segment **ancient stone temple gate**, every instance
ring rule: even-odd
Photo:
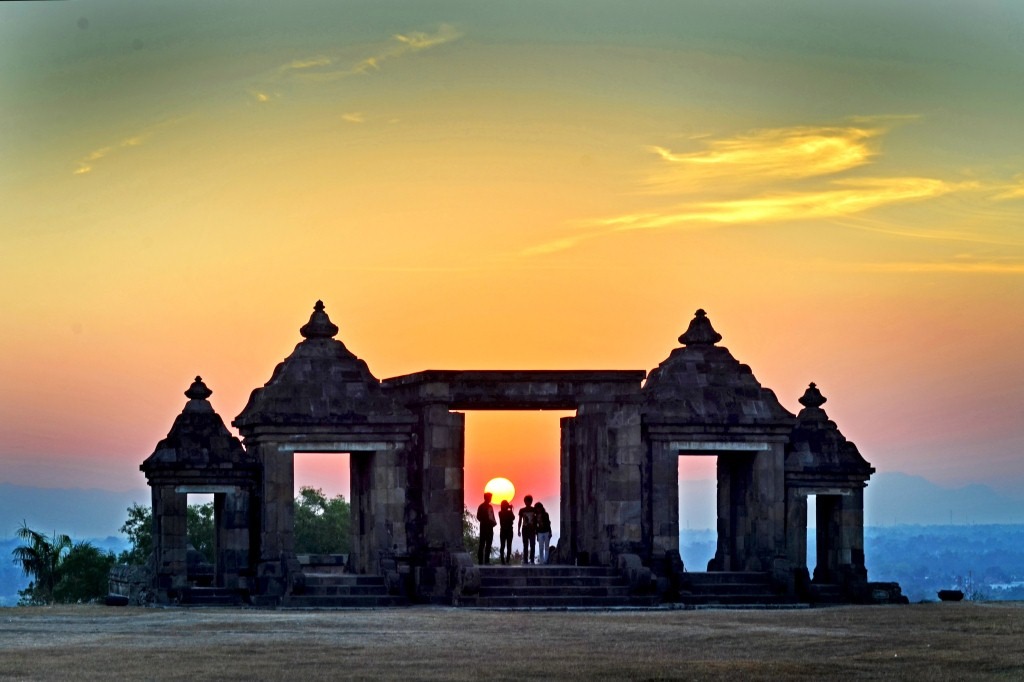
[[[464,604],[480,586],[480,573],[463,547],[464,458],[464,410],[576,410],[561,422],[561,525],[556,556],[561,564],[611,567],[620,570],[633,590],[664,600],[684,600],[700,591],[699,574],[759,574],[785,599],[865,602],[898,598],[898,585],[868,583],[863,550],[863,490],[873,470],[820,409],[825,400],[812,383],[800,401],[805,408],[794,416],[727,351],[704,312],[699,310],[670,356],[653,371],[429,371],[378,381],[364,363],[335,338],[339,331],[318,301],[299,343],[233,421],[243,440],[233,438],[208,402],[210,391],[198,378],[185,395],[190,399],[168,435],[142,465],[153,492],[154,526],[153,587],[160,601],[188,600],[200,588],[189,570],[185,531],[185,499],[188,493],[214,493],[217,558],[210,585],[256,603],[288,605],[315,587],[294,550],[294,455],[301,452],[344,452],[350,454],[353,545],[347,568],[352,574],[381,577],[381,590],[409,601]],[[717,456],[718,496],[718,547],[708,567],[684,567],[679,556],[678,457]],[[806,568],[807,495],[817,497],[817,560],[813,577]]]

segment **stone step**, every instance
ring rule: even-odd
[[[600,576],[596,577],[574,576],[525,576],[505,577],[481,575],[481,587],[500,587],[545,586],[566,588],[591,586],[596,584],[603,585],[616,585],[625,583],[621,576]]]
[[[504,577],[509,576],[569,576],[584,577],[617,576],[621,574],[613,567],[590,567],[559,565],[490,565],[479,566],[481,577],[490,576]]]
[[[625,585],[612,586],[598,585],[588,586],[557,587],[549,586],[481,587],[479,594],[483,596],[513,596],[520,597],[543,596],[571,596],[575,597],[606,596],[630,597],[630,588]]]
[[[718,571],[714,572],[686,572],[685,577],[691,584],[698,585],[741,583],[750,584],[765,584],[770,585],[770,574],[762,572],[735,572]]]
[[[382,576],[347,574],[317,573],[304,573],[305,580],[307,587],[320,586],[384,586],[384,580]]]
[[[321,585],[313,586],[307,585],[300,595],[321,596],[371,595],[387,595],[387,592],[383,585]]]
[[[195,587],[182,591],[181,598],[181,603],[190,605],[217,606],[240,605],[243,601],[241,594],[236,590],[232,590],[224,588],[200,587]]]
[[[460,600],[460,605],[485,608],[598,608],[621,607],[649,607],[657,605],[658,601],[656,597],[650,596],[639,597],[635,596],[593,596],[589,597],[577,596],[535,596],[523,597],[511,595],[499,596],[489,596],[479,595],[475,597],[467,597]]]
[[[385,594],[353,595],[305,595],[290,595],[283,598],[281,604],[282,608],[366,608],[400,606],[407,603],[403,598]]]

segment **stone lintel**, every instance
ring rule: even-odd
[[[854,487],[829,487],[807,486],[801,486],[795,489],[800,494],[805,496],[814,495],[848,496],[854,493]]]
[[[684,452],[700,452],[736,451],[753,452],[768,451],[772,449],[771,444],[766,442],[728,442],[672,441],[669,445],[670,449],[678,450]]]
[[[823,475],[816,476],[812,475],[795,475],[787,472],[785,478],[787,487],[804,493],[817,494],[832,494],[830,493],[818,493],[819,490],[839,489],[851,491],[866,488],[867,480],[861,476]]]
[[[386,379],[382,383],[385,392],[395,396],[408,404],[441,403],[454,410],[480,410],[577,409],[582,403],[614,402],[638,396],[646,373],[642,370],[428,370],[423,372]]]
[[[375,443],[386,442],[393,445],[410,441],[415,418],[391,424],[367,424],[354,426],[349,428],[323,427],[318,428],[296,427],[259,427],[245,434],[243,441],[247,446],[260,445],[266,443],[288,443],[308,445],[312,448],[319,447],[320,443],[351,442]]]
[[[198,484],[194,485],[179,485],[175,487],[175,493],[194,494],[236,493],[242,489],[238,486],[226,485],[209,485]]]
[[[645,415],[643,420],[650,440],[660,442],[690,442],[767,443],[788,443],[791,432],[791,426],[784,425],[774,426],[747,426],[743,425],[719,426],[708,424],[697,426],[689,426],[677,423],[656,421]]]
[[[290,443],[280,443],[276,446],[280,452],[294,452],[298,453],[305,452],[356,452],[377,451],[395,449],[397,445],[393,442],[381,441],[339,441],[333,442],[318,441],[314,442]]]

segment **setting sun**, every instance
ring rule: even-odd
[[[491,479],[485,486],[484,492],[493,494],[492,503],[499,503],[503,501],[513,502],[515,495],[515,488],[511,481],[506,478],[500,477]]]

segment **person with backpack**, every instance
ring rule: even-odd
[[[523,564],[534,564],[536,548],[537,516],[536,510],[533,506],[533,499],[531,495],[527,495],[524,499],[525,506],[519,511],[518,520],[518,535],[522,538],[523,544]]]
[[[537,515],[537,541],[539,558],[538,563],[543,564],[547,564],[549,560],[549,549],[552,535],[551,518],[541,502],[537,502],[534,507]]]

